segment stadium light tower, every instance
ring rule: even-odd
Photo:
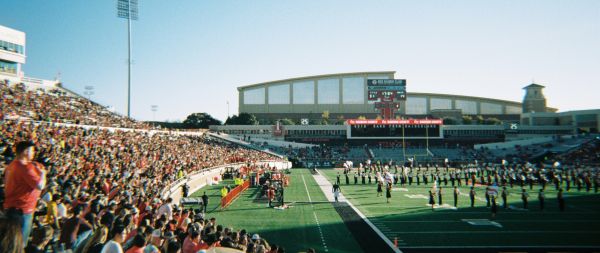
[[[94,86],[85,86],[84,89],[84,95],[88,96],[88,100],[91,100],[91,96],[94,95]]]
[[[156,111],[158,110],[158,105],[151,105],[151,110],[153,113],[153,121],[156,121],[155,118]]]
[[[138,20],[138,0],[118,0],[117,5],[117,14],[119,18],[123,18],[127,19],[128,35],[128,83],[127,106],[127,117],[131,118],[130,111],[131,85],[131,66],[132,62],[131,57],[131,20]]]

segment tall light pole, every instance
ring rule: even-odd
[[[227,103],[227,117],[228,119],[230,115],[229,106],[229,101],[225,102]]]
[[[85,86],[84,89],[84,95],[88,96],[88,100],[91,100],[91,95],[94,95],[94,86]]]
[[[128,35],[128,83],[127,106],[127,117],[131,117],[130,112],[131,87],[131,66],[132,62],[131,57],[131,20],[138,20],[138,0],[118,0],[117,5],[117,13],[119,18],[123,18],[127,19]]]
[[[151,110],[153,113],[153,121],[157,121],[155,119],[155,114],[158,109],[158,105],[151,105]]]

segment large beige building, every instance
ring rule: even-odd
[[[345,119],[362,117],[369,118],[376,118],[378,113],[374,106],[374,101],[367,101],[367,79],[394,79],[395,71],[382,71],[380,72],[367,72],[343,73],[302,77],[260,83],[238,87],[239,97],[239,113],[253,113],[262,123],[268,123],[278,119],[288,118],[298,122],[304,118],[315,120],[321,119],[324,112],[328,112],[330,119],[344,118]],[[521,102],[501,100],[497,99],[449,94],[443,94],[408,92],[406,101],[401,102],[397,116],[418,118],[427,117],[453,117],[457,118],[463,115],[481,115],[486,118],[492,117],[504,120],[518,122],[524,106]],[[412,90],[408,79],[407,90]],[[547,108],[546,111],[557,111],[552,108]]]

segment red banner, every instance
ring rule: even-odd
[[[359,119],[350,119],[346,121],[350,125],[443,125],[443,119],[413,119],[393,120],[385,120],[367,119],[363,120]]]
[[[226,196],[221,199],[221,207],[223,208],[230,204],[234,200],[244,191],[250,186],[250,181],[246,180],[248,181],[245,181],[240,185],[231,190]]]

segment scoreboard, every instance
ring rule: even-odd
[[[368,101],[375,101],[379,99],[383,101],[402,100],[406,100],[406,79],[367,79]]]
[[[368,120],[352,119],[347,121],[347,138],[350,139],[439,139],[443,138],[442,123],[442,119],[415,119],[393,120]]]

